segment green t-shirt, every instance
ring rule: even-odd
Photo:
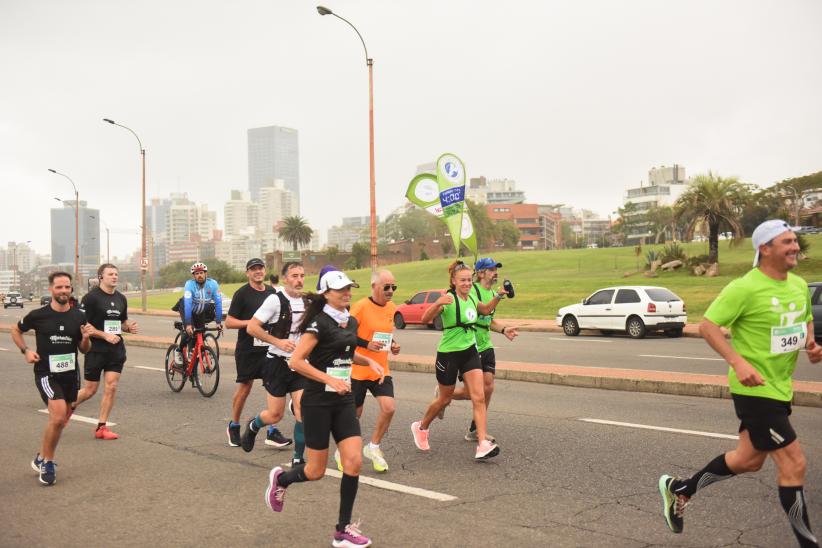
[[[761,374],[766,384],[762,386],[748,387],[741,384],[737,378],[733,368],[729,368],[729,384],[731,393],[787,401],[792,399],[792,374],[795,368],[799,349],[804,348],[807,342],[807,323],[813,319],[807,283],[799,276],[789,273],[785,281],[774,280],[763,273],[756,267],[744,276],[734,280],[725,287],[706,312],[704,317],[717,325],[728,327],[731,331],[733,348]]]
[[[475,325],[479,315],[476,306],[476,295],[469,293],[467,300],[463,300],[457,295],[452,303],[444,306],[440,313],[443,326],[443,334],[438,347],[438,352],[452,352],[464,350],[476,344]],[[459,301],[460,315],[462,324],[470,327],[457,327],[456,315],[457,301]]]
[[[490,336],[490,327],[495,310],[488,315],[478,315],[476,337],[478,351],[481,352],[493,347]],[[479,302],[488,303],[495,297],[496,293],[491,289],[485,289],[480,283],[474,283],[472,290],[472,295],[476,297],[478,290],[480,295]]]

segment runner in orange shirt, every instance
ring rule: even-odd
[[[356,353],[373,359],[379,363],[385,371],[384,381],[380,383],[380,377],[368,367],[354,364],[352,370],[352,391],[357,409],[357,417],[361,416],[367,391],[372,393],[379,405],[380,410],[370,443],[363,446],[363,455],[371,460],[374,470],[378,472],[386,472],[389,468],[379,444],[387,431],[395,411],[395,402],[392,378],[389,371],[388,352],[397,355],[400,351],[400,346],[393,338],[394,325],[393,318],[397,307],[392,301],[393,294],[397,287],[393,274],[387,270],[381,270],[372,274],[371,288],[372,292],[371,296],[360,300],[352,305],[350,313],[358,320],[358,345]]]

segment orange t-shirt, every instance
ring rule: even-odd
[[[380,306],[369,298],[363,298],[352,305],[350,312],[358,321],[358,327],[357,336],[367,341],[372,341],[375,332],[393,333],[394,329],[393,318],[397,307],[392,301],[388,301],[385,306]],[[385,376],[390,375],[388,363],[388,358],[390,351],[372,351],[359,346],[355,349],[357,353],[375,360],[384,368]],[[358,380],[376,380],[380,377],[367,366],[352,364],[352,378]]]

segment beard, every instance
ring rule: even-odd
[[[68,303],[69,301],[69,297],[65,295],[56,295],[55,297],[54,295],[54,300],[58,302],[60,305],[64,305]]]

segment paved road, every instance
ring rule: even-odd
[[[418,419],[431,396],[432,376],[400,372],[396,376],[398,406],[394,424],[383,444],[392,471],[379,477],[397,486],[417,487],[457,498],[446,502],[361,484],[354,514],[379,547],[430,546],[791,546],[793,540],[778,502],[772,463],[759,473],[708,487],[689,508],[684,535],[669,534],[661,519],[656,481],[662,472],[686,474],[733,446],[733,440],[585,422],[588,418],[734,435],[737,429],[730,401],[583,389],[500,381],[493,399],[490,427],[502,446],[501,456],[487,463],[472,463],[472,446],[461,439],[470,416],[466,402],[455,403],[432,429],[430,455],[414,449],[408,425]],[[333,477],[289,488],[285,511],[274,515],[262,503],[268,468],[287,459],[289,455],[260,445],[250,454],[226,446],[224,429],[233,387],[233,362],[227,357],[222,361],[226,374],[216,396],[207,400],[187,386],[180,395],[169,392],[158,367],[161,351],[132,347],[112,420],[123,437],[111,443],[93,440],[91,425],[72,419],[58,451],[58,484],[41,488],[29,466],[45,421],[30,369],[16,352],[0,351],[0,366],[5,374],[0,402],[6,443],[0,444],[0,490],[2,546],[327,546],[336,516],[339,481]],[[795,408],[792,418],[809,459],[808,493],[813,524],[822,532],[822,423],[819,409]],[[362,426],[367,434],[374,426],[374,403],[369,400]],[[95,418],[99,396],[79,409],[78,416]],[[248,409],[259,409],[265,399],[261,389],[255,387]],[[282,426],[289,433],[293,419],[287,418]],[[364,468],[364,478],[377,476]]]
[[[571,337],[556,333],[522,332],[518,338],[511,342],[501,335],[494,333],[492,339],[497,347],[498,360],[585,366],[684,372],[723,375],[727,372],[727,367],[718,355],[712,351],[702,339],[688,338],[671,339],[664,336],[652,336],[642,340],[634,340],[624,336],[616,335],[609,337],[586,335]],[[441,333],[416,326],[397,331],[395,335],[402,345],[404,354],[421,355],[433,355]],[[140,326],[140,334],[154,336],[172,337],[174,318],[134,315]],[[799,361],[795,376],[796,380],[822,381],[822,367],[810,364],[803,356]],[[30,309],[0,310],[0,323],[12,323]],[[236,342],[236,330],[226,330],[225,341]]]

